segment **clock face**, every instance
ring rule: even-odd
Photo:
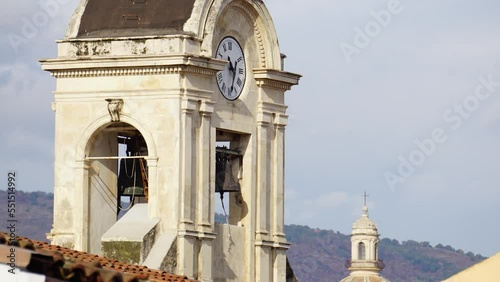
[[[240,95],[245,84],[246,76],[246,69],[245,58],[241,47],[235,38],[229,36],[222,39],[217,48],[216,57],[218,59],[229,61],[224,70],[218,72],[216,77],[218,86],[221,93],[227,100],[236,100]]]

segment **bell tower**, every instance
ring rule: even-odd
[[[203,281],[286,281],[286,250],[290,247],[284,235],[284,158],[285,128],[288,122],[284,93],[298,83],[300,76],[283,70],[284,56],[280,52],[272,19],[263,2],[256,0],[81,0],[69,24],[65,39],[58,41],[58,58],[41,60],[42,67],[56,78],[53,108],[55,115],[55,152],[54,225],[47,237],[56,244],[180,274]],[[221,193],[228,201],[229,216],[226,225],[214,222],[215,206]]]
[[[379,260],[378,250],[379,236],[376,224],[368,217],[368,208],[366,204],[366,192],[364,195],[364,203],[362,215],[352,226],[351,241],[351,259],[347,261],[346,266],[351,275],[345,278],[341,282],[357,281],[390,282],[379,275],[384,266],[383,260]]]

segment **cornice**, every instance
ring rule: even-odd
[[[280,113],[284,114],[285,113],[287,108],[289,108],[285,105],[271,102],[264,101],[260,101],[259,103],[258,101],[258,110],[263,112],[276,113]]]
[[[153,67],[143,68],[139,67],[135,68],[119,68],[97,69],[83,69],[61,70],[57,70],[51,71],[51,75],[57,78],[67,78],[90,77],[98,77],[121,76],[133,76],[156,75],[175,74],[186,73],[190,73],[209,76],[214,76],[217,71],[206,69],[199,68],[195,67],[189,67],[173,66],[171,67]]]
[[[182,55],[178,56],[165,56],[135,57],[131,56],[121,57],[94,58],[78,59],[64,59],[64,58],[45,60],[40,60],[43,70],[51,72],[52,76],[59,78],[92,77],[123,76],[131,76],[154,75],[189,73],[198,75],[213,76],[225,67],[226,62],[212,58],[202,57],[197,57],[190,55]]]
[[[293,85],[297,85],[301,76],[297,74],[277,70],[269,69],[254,69],[253,72],[258,85],[261,87],[265,86],[282,90],[290,90]]]

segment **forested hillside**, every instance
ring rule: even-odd
[[[484,259],[484,257],[454,249],[450,246],[437,245],[433,247],[428,242],[405,241],[400,243],[396,240],[383,238],[380,243],[380,258],[384,260],[386,266],[382,273],[384,277],[394,282],[439,281],[452,275]],[[287,255],[299,281],[323,281],[327,282],[338,281],[349,274],[344,266],[346,261],[350,256],[350,236],[329,230],[312,229],[306,226],[290,225],[285,228],[288,240],[293,244]],[[34,192],[30,193],[17,191],[16,200],[17,235],[23,236],[42,241],[46,240],[46,234],[52,229],[53,194],[41,192]],[[7,191],[0,191],[0,202],[4,201],[0,215],[0,221],[5,223],[7,219]],[[224,222],[223,216],[217,215],[217,221]]]
[[[440,281],[484,259],[482,256],[453,249],[452,247],[439,244],[433,248],[428,242],[405,241],[401,243],[393,239],[383,238],[379,245],[379,254],[386,266],[382,273],[384,277],[394,282],[416,282],[425,281],[433,282]],[[346,261],[350,256],[350,237],[338,232],[316,229],[312,229],[306,226],[291,225],[286,227],[286,233],[289,240],[293,244],[288,253],[289,258],[296,275],[303,281],[338,281],[349,274],[344,265]]]

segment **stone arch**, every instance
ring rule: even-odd
[[[200,35],[203,40],[201,48],[201,52],[205,55],[212,57],[212,52],[216,47],[218,42],[214,42],[214,35],[217,22],[219,18],[226,9],[231,8],[237,8],[244,12],[253,24],[254,32],[255,33],[260,56],[259,63],[259,68],[281,69],[281,56],[274,24],[269,12],[263,3],[253,1],[250,3],[246,1],[222,0],[213,0],[210,5],[207,5],[207,9],[202,18],[200,31],[202,31]],[[275,42],[268,42],[274,38]]]
[[[110,120],[109,115],[103,115],[88,126],[82,135],[79,142],[77,146],[76,153],[77,159],[84,160],[90,150],[90,146],[89,141],[103,128],[110,124]],[[153,136],[150,133],[146,126],[137,120],[130,116],[126,114],[121,114],[120,117],[121,122],[127,123],[134,127],[141,133],[144,138],[148,148],[150,158],[157,158],[157,152],[156,147]]]
[[[109,115],[104,115],[97,119],[87,127],[83,133],[77,146],[76,157],[76,162],[84,162],[84,166],[76,166],[78,176],[75,182],[81,184],[76,186],[77,204],[77,209],[81,210],[81,223],[76,224],[77,228],[82,228],[79,244],[81,250],[96,254],[101,254],[100,244],[102,236],[117,220],[119,204],[121,200],[118,185],[118,159],[100,160],[88,159],[88,157],[99,157],[118,156],[117,133],[113,134],[102,132],[109,126],[115,124],[110,119]],[[152,136],[144,125],[128,115],[122,113],[120,123],[131,127],[142,135],[143,141],[146,145],[148,153],[146,161],[157,158],[156,147]],[[155,189],[153,184],[150,180],[149,187]],[[95,138],[103,137],[100,141]],[[145,167],[150,167],[148,162]],[[151,176],[151,170],[147,173]]]

